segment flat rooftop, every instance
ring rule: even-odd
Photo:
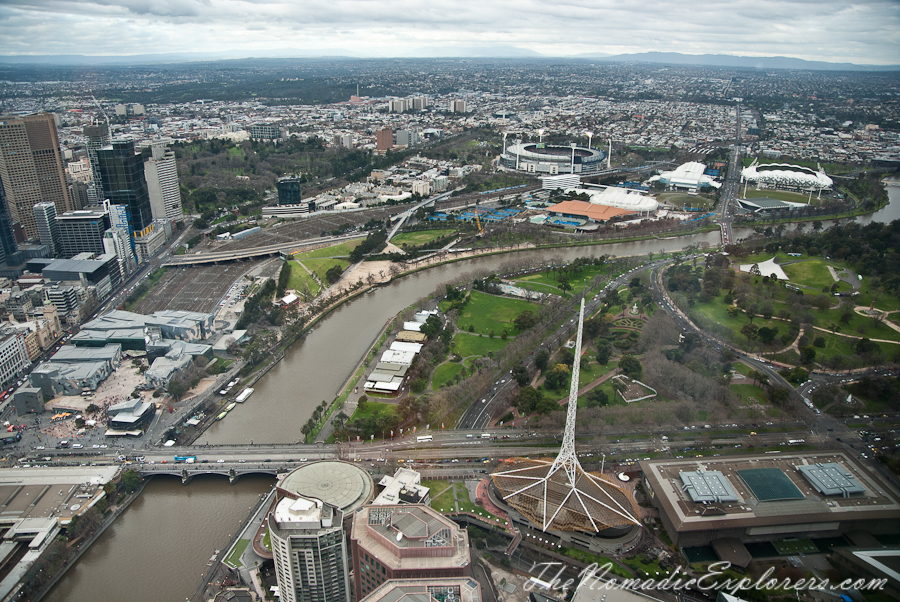
[[[67,524],[72,517],[85,509],[99,496],[103,495],[103,485],[111,480],[119,470],[119,466],[97,466],[95,467],[55,467],[0,469],[0,524],[10,524],[22,519],[58,517],[62,524]]]
[[[707,458],[663,459],[639,462],[648,484],[677,531],[697,531],[758,526],[792,524],[801,520],[805,523],[833,522],[844,520],[875,520],[883,518],[895,521],[900,514],[900,492],[855,458],[842,451],[803,452]],[[729,483],[737,497],[736,501],[695,501],[683,485],[682,474],[693,471],[718,472]],[[852,478],[863,491],[846,497],[824,495],[805,478],[801,470],[822,464],[834,464],[848,479]],[[771,499],[764,480],[753,480],[752,488],[746,481],[746,474],[762,477],[779,474],[782,487],[798,491],[797,499],[784,498],[777,491]]]

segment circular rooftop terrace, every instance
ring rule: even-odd
[[[351,463],[341,461],[327,460],[306,464],[287,474],[277,486],[288,492],[306,497],[316,498],[341,509],[345,514],[352,512],[372,499],[374,488],[374,483],[371,477],[364,469]]]

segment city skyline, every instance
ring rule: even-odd
[[[540,3],[478,5],[466,2],[444,5],[439,12],[423,4],[391,3],[387,5],[355,0],[322,5],[305,2],[286,4],[274,0],[225,2],[215,0],[175,3],[157,0],[105,2],[81,2],[77,0],[12,0],[0,8],[4,55],[128,55],[179,52],[222,52],[224,57],[346,55],[360,57],[409,57],[486,55],[568,57],[614,55],[655,51],[757,57],[782,56],[814,61],[876,65],[895,64],[900,53],[900,4],[878,0],[851,5],[835,2],[736,2],[724,7],[719,3],[643,3],[639,6],[574,0],[548,7]]]

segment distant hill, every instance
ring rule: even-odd
[[[545,58],[542,54],[532,50],[511,46],[465,47],[440,47],[430,46],[416,49],[406,54],[409,58],[436,58],[441,57],[464,58]]]
[[[670,52],[651,52],[613,55],[589,53],[560,57],[551,57],[526,48],[505,45],[476,47],[426,46],[403,54],[401,58],[462,58],[529,59],[552,58],[556,60],[575,59],[605,62],[708,66],[766,69],[876,71],[900,71],[900,65],[866,65],[814,61],[785,57],[750,57],[716,54],[695,55]],[[283,49],[276,51],[258,51],[253,53],[241,51],[166,53],[116,56],[80,55],[16,55],[0,56],[0,64],[15,65],[99,66],[106,65],[170,64],[207,61],[299,58],[320,59],[399,58],[378,56],[339,48],[322,48],[318,49]]]
[[[847,63],[832,63],[820,61],[809,61],[801,59],[786,57],[750,57],[715,54],[692,55],[688,54],[663,52],[646,52],[629,54],[613,55],[579,54],[576,58],[596,58],[606,62],[622,62],[731,67],[767,69],[814,70],[886,71],[895,71],[900,70],[900,65],[862,65]]]

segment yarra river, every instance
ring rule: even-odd
[[[150,481],[141,495],[95,543],[44,599],[49,602],[88,602],[126,600],[133,602],[177,602],[192,596],[208,568],[206,562],[216,549],[226,550],[239,524],[262,495],[268,492],[275,480],[265,476],[244,476],[233,486],[222,476],[195,477],[186,487],[175,477],[158,477]],[[300,429],[320,402],[333,399],[388,319],[444,284],[478,270],[498,271],[502,266],[520,260],[560,258],[567,261],[588,255],[628,256],[679,250],[688,245],[704,242],[719,244],[719,233],[713,232],[694,236],[563,249],[518,252],[463,261],[432,268],[402,278],[340,306],[286,352],[284,359],[255,385],[255,393],[246,404],[239,404],[224,421],[217,422],[198,440],[199,444],[292,442],[300,439]],[[900,218],[900,187],[888,187],[891,204],[873,215],[857,218],[858,223],[889,222]],[[751,231],[736,229],[737,239]]]

